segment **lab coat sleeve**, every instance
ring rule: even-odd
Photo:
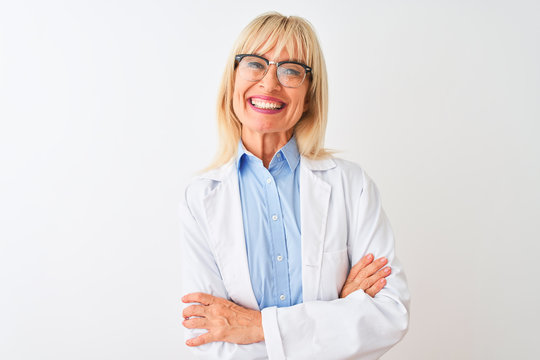
[[[355,265],[366,253],[373,253],[376,258],[383,256],[387,257],[393,272],[387,279],[387,285],[373,298],[359,289],[345,298],[328,301],[310,301],[290,307],[278,308],[274,307],[263,309],[263,326],[268,354],[270,360],[287,359],[377,359],[403,338],[408,328],[409,314],[409,295],[404,274],[401,266],[394,254],[394,241],[391,228],[382,208],[377,188],[362,170],[363,181],[360,192],[352,206],[351,229],[352,233],[349,238],[348,251],[351,263]]]
[[[224,285],[217,265],[208,244],[206,235],[189,205],[188,200],[180,204],[179,211],[182,236],[182,295],[194,292],[202,292],[230,300]],[[194,355],[199,359],[268,359],[264,342],[246,345],[240,345],[224,342],[214,342],[207,344],[189,348]],[[207,331],[203,329],[184,329],[185,340],[195,337]],[[193,304],[184,304],[182,310],[186,307]]]

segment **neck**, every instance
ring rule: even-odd
[[[293,134],[293,130],[291,129],[285,132],[273,133],[257,133],[243,127],[242,130],[242,142],[245,148],[255,156],[263,161],[263,164],[267,169],[275,153],[289,141]]]

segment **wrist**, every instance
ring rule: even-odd
[[[262,322],[262,315],[261,311],[255,311],[255,321],[256,329],[255,333],[256,337],[256,342],[264,341],[264,334]]]

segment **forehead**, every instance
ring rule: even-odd
[[[271,61],[280,62],[278,61],[298,60],[295,56],[291,56],[287,50],[288,49],[282,49],[280,52],[278,49],[274,48],[268,51],[264,52],[264,50],[260,49],[258,49],[253,52],[252,53],[263,57]]]

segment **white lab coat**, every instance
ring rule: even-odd
[[[390,225],[381,207],[381,201],[376,186],[358,165],[341,159],[311,160],[302,156],[300,163],[300,194],[303,304],[281,308],[272,307],[261,310],[265,342],[247,345],[216,342],[193,348],[193,352],[204,359],[377,359],[404,336],[408,327],[409,294],[403,269],[394,254],[394,239]],[[232,161],[194,179],[186,189],[184,202],[181,206],[181,224],[183,231],[182,265],[183,269],[182,293],[203,292],[228,299],[244,307],[259,310],[251,285],[246,252],[236,161]],[[339,294],[352,264],[357,263],[366,253],[373,253],[376,258],[383,256],[388,258],[393,273],[387,278],[387,285],[373,298],[359,289],[343,299],[339,299]],[[185,330],[186,339],[194,337],[207,330]]]

